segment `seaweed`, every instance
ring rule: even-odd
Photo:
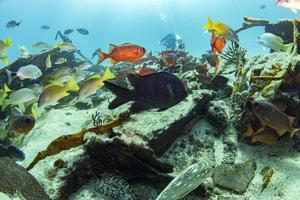
[[[129,118],[129,117],[128,113],[126,113],[121,115],[116,119],[104,125],[94,127],[86,129],[83,130],[78,133],[73,134],[69,135],[64,135],[56,139],[49,144],[46,150],[43,151],[38,153],[38,154],[35,158],[26,169],[29,170],[33,168],[40,160],[44,159],[49,156],[55,155],[63,151],[80,146],[84,143],[83,139],[85,134],[89,132],[93,132],[97,134],[103,134],[115,127],[116,127],[122,124],[125,120]]]

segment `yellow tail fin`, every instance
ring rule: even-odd
[[[10,47],[12,44],[12,40],[10,36],[9,36],[7,40],[5,41],[5,45],[6,47]]]
[[[66,89],[66,91],[78,91],[79,89],[79,87],[75,79],[73,78],[71,78],[68,83],[67,83],[65,87]]]
[[[113,74],[108,67],[107,67],[104,72],[102,76],[102,79],[103,81],[115,78],[114,72]]]
[[[214,24],[211,18],[209,17],[208,16],[208,20],[204,27],[204,28],[206,31],[210,31],[214,29]]]

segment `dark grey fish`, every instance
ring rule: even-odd
[[[42,27],[41,25],[41,29],[48,30],[51,28],[47,25],[43,25]]]
[[[25,155],[21,150],[16,147],[11,145],[7,145],[7,144],[8,143],[3,140],[1,140],[0,143],[0,158],[3,157],[1,158],[5,157],[10,158],[17,161],[21,161],[25,159]]]
[[[82,28],[79,28],[75,30],[77,31],[77,32],[83,35],[88,35],[89,33],[90,32],[86,29]]]
[[[266,8],[267,6],[264,4],[260,6],[261,11],[262,10]]]
[[[71,29],[66,29],[64,32],[65,35],[67,35],[73,32],[75,30]]]
[[[22,21],[18,22],[14,21],[16,20],[12,20],[8,22],[7,21],[6,27],[9,28],[14,28],[20,25]]]
[[[105,86],[115,94],[116,98],[109,104],[108,109],[114,109],[125,103],[131,101],[135,102],[131,108],[131,111],[136,111],[148,109],[153,108],[158,108],[162,111],[167,109],[177,104],[181,101],[186,98],[188,94],[182,81],[176,76],[170,73],[166,72],[161,72],[143,76],[139,76],[131,74],[128,77],[129,80],[134,89],[132,90],[122,87],[116,84],[111,81],[104,81]]]

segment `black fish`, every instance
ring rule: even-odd
[[[67,35],[73,32],[75,30],[71,29],[66,29],[64,32],[65,35]]]
[[[14,21],[16,20],[13,20],[9,21],[6,25],[7,28],[14,28],[20,25],[22,21],[18,22]]]
[[[82,28],[79,28],[75,30],[77,31],[77,32],[83,35],[88,35],[89,33],[90,32],[86,29]]]
[[[42,27],[41,25],[41,29],[48,30],[51,28],[47,25],[43,25]]]
[[[130,74],[128,78],[131,84],[135,89],[131,90],[122,87],[110,81],[104,81],[105,86],[114,93],[117,97],[109,104],[108,109],[114,109],[125,103],[131,101],[135,102],[131,108],[131,111],[136,111],[153,108],[158,108],[162,111],[167,109],[177,104],[188,96],[184,85],[182,81],[176,76],[170,73],[166,72],[160,72],[141,77],[136,75]]]

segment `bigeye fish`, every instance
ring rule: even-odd
[[[12,116],[9,120],[8,131],[8,138],[12,138],[17,137],[21,135],[25,135],[27,134],[34,128],[35,124],[35,120],[33,117],[25,115],[24,114],[22,111],[16,108],[13,108],[13,111]]]
[[[42,71],[36,66],[31,64],[19,68],[17,72],[11,72],[10,70],[6,69],[6,70],[8,77],[8,83],[10,84],[13,80],[13,79],[17,77],[21,80],[29,79],[34,80],[35,80],[42,76]]]
[[[217,36],[223,37],[226,40],[230,40],[234,41],[238,43],[239,41],[239,39],[235,31],[229,27],[229,26],[225,24],[220,21],[218,21],[214,23],[210,17],[208,17],[208,22],[205,24],[204,29],[207,31],[214,32],[216,35]]]
[[[258,37],[257,42],[263,46],[271,49],[275,51],[278,51],[291,52],[294,46],[294,44],[292,43],[288,44],[284,44],[284,40],[280,37],[271,33],[265,33]]]
[[[0,53],[1,55],[4,51],[5,52],[6,49],[12,45],[12,40],[10,36],[5,40],[0,40]]]
[[[12,21],[7,22],[6,27],[9,28],[13,28],[18,27],[21,23],[23,21],[17,22],[14,20],[10,20]]]
[[[80,87],[78,101],[82,100],[87,97],[95,93],[96,93],[96,91],[104,86],[104,85],[103,81],[115,78],[115,76],[107,67],[102,76],[98,75],[93,76],[85,81],[83,83]]]
[[[13,106],[19,106],[19,108],[23,111],[25,111],[25,104],[28,103],[32,102],[36,100],[36,97],[34,93],[31,89],[27,88],[23,88],[9,94],[9,99],[4,101],[2,106],[2,110],[4,110],[8,105]]]
[[[68,91],[78,91],[79,89],[75,79],[71,79],[69,82],[64,85],[65,84],[58,83],[54,83],[47,86],[45,88],[40,96],[38,100],[38,107],[42,107],[53,106],[57,104],[59,100],[69,95]]]
[[[111,59],[111,63],[114,64],[121,62],[135,62],[142,58],[146,52],[145,48],[142,47],[138,45],[126,43],[119,46],[112,44],[110,44],[110,52],[107,54],[103,52],[100,50],[96,50],[96,52],[99,56],[97,63],[98,64],[102,62],[106,59],[109,58]]]
[[[300,11],[300,0],[277,0],[276,5],[282,7],[286,8],[291,9],[292,12],[297,13],[298,11],[299,9]]]
[[[138,76],[131,74],[128,75],[128,79],[134,88],[133,90],[128,89],[120,86],[116,84],[111,81],[104,81],[104,86],[116,95],[116,98],[109,104],[108,109],[114,109],[128,102],[133,101],[134,103],[130,109],[133,111],[137,111],[154,108],[158,108],[162,111],[167,109],[177,104],[186,98],[188,95],[183,82],[176,76],[171,73],[165,72],[159,72],[144,76]]]
[[[262,126],[265,127],[267,126],[272,128],[272,129],[276,130],[277,134],[280,136],[284,135],[287,132],[289,132],[291,137],[300,129],[291,128],[291,121],[288,115],[281,111],[275,106],[272,103],[265,101],[256,100],[251,102],[252,107],[253,111],[257,117],[260,121]]]

